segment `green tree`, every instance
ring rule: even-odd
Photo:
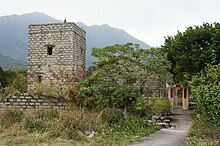
[[[139,48],[139,45],[134,45],[129,43],[124,45],[118,45],[110,46],[103,48],[99,49],[97,48],[93,49],[92,55],[96,57],[98,60],[95,64],[96,68],[92,74],[80,83],[79,88],[79,97],[82,103],[85,105],[96,108],[103,108],[107,107],[114,108],[118,108],[122,110],[124,114],[125,118],[128,118],[128,111],[131,106],[135,104],[138,98],[143,97],[147,97],[152,96],[152,89],[158,89],[165,86],[167,82],[171,81],[171,76],[168,71],[170,68],[170,63],[167,61],[166,56],[161,54],[159,49],[154,49],[146,50]]]
[[[24,75],[20,73],[16,76],[18,77],[13,81],[12,86],[17,90],[22,93],[26,92],[27,90],[27,79],[25,75],[24,77]]]
[[[205,68],[206,64],[216,64],[220,63],[220,24],[216,23],[212,24],[204,23],[204,24],[200,26],[196,26],[187,28],[184,32],[179,32],[179,30],[175,36],[168,36],[165,40],[165,42],[163,46],[162,45],[162,50],[167,53],[168,53],[168,59],[172,62],[172,66],[171,73],[172,73],[174,77],[174,81],[177,82],[184,84],[187,84],[187,81],[191,80],[191,77]]]
[[[196,112],[200,114],[201,118],[202,119],[220,126],[220,64],[212,66],[210,65],[205,69],[197,75],[193,77],[191,82],[190,83],[190,84],[192,88],[192,97],[197,103]]]
[[[3,87],[7,87],[12,86],[13,82],[17,77],[18,72],[16,71],[10,70],[6,70],[5,72],[5,76],[7,81],[5,86]]]
[[[1,87],[5,87],[7,84],[7,79],[5,71],[0,67],[0,81]]]

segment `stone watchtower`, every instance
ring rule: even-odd
[[[66,82],[65,73],[66,72],[73,74],[78,77],[81,78],[85,72],[86,47],[86,32],[75,24],[71,22],[64,21],[64,23],[41,24],[33,25],[29,25],[28,44],[28,91],[33,92],[36,88],[37,83],[49,84],[53,86],[52,82],[61,88],[62,88],[63,82]]]

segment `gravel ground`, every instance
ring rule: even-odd
[[[176,126],[177,127],[173,128],[174,127],[166,129],[163,128],[155,133],[149,136],[144,138],[140,141],[133,144],[132,146],[186,146],[187,144],[187,138],[191,123],[191,121],[190,117],[191,111],[183,111],[179,109],[177,110],[173,110],[172,112],[172,116],[171,123],[175,124]]]

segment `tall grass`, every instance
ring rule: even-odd
[[[123,119],[123,115],[119,111],[112,109],[105,109],[100,112],[92,112],[85,109],[72,108],[71,110],[61,111],[54,109],[31,109],[24,111],[22,111],[16,108],[7,108],[0,113],[0,139],[4,138],[3,139],[5,145],[17,145],[17,143],[21,143],[21,145],[31,145],[34,143],[40,144],[45,143],[50,143],[53,145],[58,141],[64,141],[70,145],[106,145],[110,144],[117,145],[125,144],[133,142],[139,139],[144,136],[149,134],[155,131],[157,127],[147,124],[143,119],[137,118],[133,118],[126,120]],[[91,138],[88,138],[88,131],[95,131],[95,137]]]

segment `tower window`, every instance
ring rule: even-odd
[[[38,75],[38,83],[41,83],[42,81],[42,76],[40,75]]]
[[[53,53],[53,46],[47,46],[47,55],[52,55]]]
[[[81,47],[80,49],[81,53],[82,54],[83,54],[84,48]]]

